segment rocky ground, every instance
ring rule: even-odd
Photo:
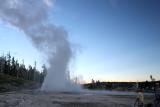
[[[26,91],[13,92],[1,93],[0,96],[0,107],[133,107],[135,100],[135,93],[127,92],[110,92],[86,91],[78,93],[69,93],[63,92],[65,93],[51,92],[47,92],[28,90]],[[145,95],[145,103],[151,102],[152,101],[153,97],[152,95]]]

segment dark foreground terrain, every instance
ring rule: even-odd
[[[5,92],[14,91],[26,89],[35,89],[41,86],[40,85],[40,84],[36,82],[22,79],[23,78],[17,78],[13,76],[7,75],[0,73],[0,93]]]
[[[0,94],[0,107],[133,107],[135,100],[135,93],[127,92],[108,92],[102,91],[104,92],[92,91],[85,91],[78,93],[61,93],[51,92],[33,91],[28,90],[28,91],[11,92],[3,93]],[[149,103],[150,102],[153,100],[153,96],[148,94],[146,95],[145,96],[145,103]]]

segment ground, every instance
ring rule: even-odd
[[[26,90],[28,91],[24,91],[1,93],[0,96],[0,107],[133,107],[135,100],[135,94],[131,92],[113,92],[91,91],[87,91],[71,93],[65,92],[61,93],[57,92],[45,92],[34,90]],[[149,95],[145,95],[145,103],[151,102],[153,97],[152,95],[148,94]]]

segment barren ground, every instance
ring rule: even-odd
[[[0,107],[133,107],[135,101],[135,97],[136,97],[135,93],[129,92],[120,92],[98,91],[87,91],[79,93],[66,93],[50,92],[34,91],[29,90],[25,91],[13,92],[1,93],[0,96]],[[145,96],[145,103],[151,102],[153,98],[153,96],[148,94],[146,95]]]

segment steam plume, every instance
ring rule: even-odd
[[[69,91],[71,83],[70,82],[69,77],[67,77],[68,65],[72,56],[72,51],[67,37],[67,33],[63,28],[55,26],[54,24],[49,22],[48,19],[48,12],[52,5],[53,7],[53,0],[0,0],[0,19],[5,22],[6,22],[24,32],[32,42],[34,46],[37,49],[41,52],[43,52],[48,58],[47,60],[49,64],[48,73],[46,78],[42,87],[43,90],[51,91],[52,90],[66,90],[66,87]]]

